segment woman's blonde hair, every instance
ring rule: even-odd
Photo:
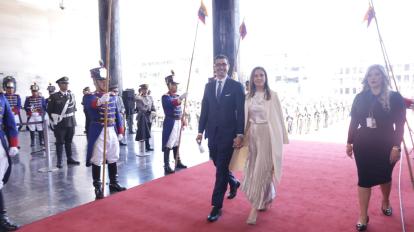
[[[265,96],[264,96],[266,100],[270,100],[271,97],[270,90],[268,83],[268,78],[267,73],[263,67],[255,67],[252,71],[250,77],[250,90],[248,96],[250,98],[251,98],[255,95],[256,91],[256,87],[254,83],[254,75],[256,71],[256,70],[260,70],[264,72],[265,78],[264,91],[265,89]]]
[[[381,104],[383,109],[387,111],[391,110],[390,109],[390,85],[389,78],[383,66],[378,64],[374,64],[374,65],[369,66],[367,70],[364,78],[362,82],[363,86],[363,92],[368,91],[370,90],[370,86],[368,84],[368,79],[369,75],[372,70],[378,70],[381,74],[382,82],[381,91],[379,95],[379,99],[378,99]]]

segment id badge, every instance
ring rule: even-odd
[[[376,128],[376,122],[374,118],[373,117],[370,117],[366,118],[367,127],[370,128]]]

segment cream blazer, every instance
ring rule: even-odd
[[[269,124],[269,132],[271,140],[271,148],[272,158],[274,170],[274,178],[277,184],[280,182],[282,172],[283,150],[283,144],[288,144],[289,142],[287,131],[285,125],[282,109],[278,95],[275,91],[270,91],[271,95],[271,99],[269,101],[265,101],[265,106],[267,117]],[[239,171],[243,170],[247,159],[248,154],[249,128],[250,126],[248,114],[248,110],[253,101],[248,97],[245,102],[245,134],[243,142],[243,147],[239,149],[235,149],[229,167],[230,171]]]

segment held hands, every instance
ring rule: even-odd
[[[243,136],[239,135],[235,137],[233,141],[233,147],[237,149],[241,148],[243,145]]]
[[[396,147],[394,147],[391,149],[390,156],[390,162],[391,164],[395,163],[399,160],[401,155],[401,151],[400,148]]]
[[[97,104],[99,106],[107,102],[109,102],[110,98],[110,94],[109,93],[105,93],[102,97],[98,99]]]
[[[9,150],[9,155],[10,157],[14,157],[18,154],[19,150],[17,147],[10,147]]]
[[[346,152],[347,156],[349,156],[352,160],[353,156],[353,148],[352,144],[347,144],[346,147]]]

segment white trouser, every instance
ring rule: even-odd
[[[118,137],[117,135],[114,127],[108,127],[107,130],[106,155],[106,159],[108,163],[114,163],[118,161],[119,157],[119,151],[120,153]],[[91,161],[94,165],[101,166],[103,161],[104,136],[104,130],[103,128],[94,145]]]
[[[15,114],[14,117],[16,124],[22,123],[20,121],[20,119],[19,115]]]
[[[181,129],[181,120],[175,120],[174,125],[168,140],[166,145],[165,147],[172,149],[174,147],[178,146],[180,129]]]
[[[7,155],[5,150],[1,144],[0,145],[0,190],[2,189],[4,185],[3,181],[2,181],[9,165]]]
[[[42,117],[39,113],[35,112],[34,114],[33,112],[29,120],[27,121],[30,122],[40,122],[42,121]],[[42,123],[37,123],[39,124],[34,124],[28,125],[30,131],[41,131],[43,130],[43,126]]]

